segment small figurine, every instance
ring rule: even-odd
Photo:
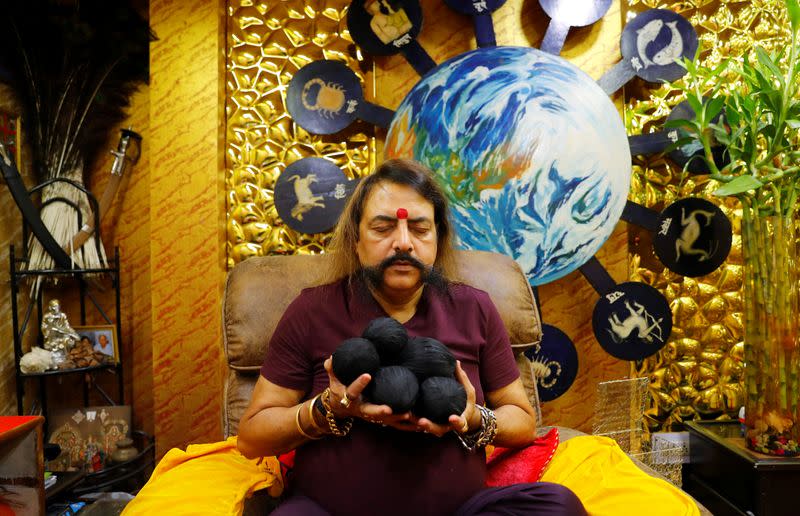
[[[48,304],[48,309],[43,316],[42,321],[41,328],[44,339],[43,347],[52,353],[55,365],[58,366],[67,360],[67,353],[75,344],[80,338],[76,331],[70,325],[66,315],[61,311],[58,299],[52,299]]]

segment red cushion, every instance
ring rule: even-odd
[[[490,487],[497,487],[520,483],[530,483],[538,481],[552,458],[559,443],[558,428],[553,428],[545,435],[536,439],[532,445],[521,449],[515,449],[496,447],[487,460],[487,470],[486,485]]]

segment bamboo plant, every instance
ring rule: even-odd
[[[727,59],[715,67],[684,61],[687,72],[684,82],[687,100],[695,113],[694,120],[676,120],[666,125],[679,129],[683,137],[676,143],[703,149],[698,154],[710,171],[710,177],[720,184],[714,195],[735,197],[741,202],[744,275],[745,370],[747,443],[751,449],[775,455],[794,456],[800,454],[799,374],[800,370],[800,291],[798,197],[800,190],[800,57],[800,7],[797,0],[785,0],[790,42],[772,53],[758,46],[747,55]]]

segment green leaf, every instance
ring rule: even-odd
[[[750,190],[756,190],[764,184],[754,177],[749,175],[743,175],[735,178],[712,193],[717,196],[732,196],[740,194]]]
[[[800,120],[794,119],[790,120],[787,120],[786,123],[790,128],[795,129],[800,129]]]
[[[797,0],[786,0],[787,7],[791,26],[792,28],[792,32],[797,32],[800,27],[800,5]]]
[[[713,121],[721,111],[726,99],[722,95],[714,98],[707,102],[705,106],[706,110],[704,119],[709,122]]]
[[[757,47],[756,52],[759,63],[764,67],[777,79],[783,84],[783,74],[776,64],[773,62],[773,58],[761,47]]]

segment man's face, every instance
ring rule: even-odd
[[[103,346],[105,346],[107,342],[107,338],[104,334],[100,334],[102,335],[99,335],[99,343]]]
[[[375,186],[366,201],[362,218],[359,227],[359,239],[356,250],[361,265],[365,267],[373,267],[400,252],[405,252],[429,268],[433,265],[437,256],[437,237],[433,205],[408,186],[387,182],[382,182]],[[421,285],[424,271],[407,262],[401,261],[388,266],[383,275],[383,282],[380,288],[388,293],[394,292],[413,291]],[[398,219],[397,214],[399,207],[407,210],[407,219]]]

